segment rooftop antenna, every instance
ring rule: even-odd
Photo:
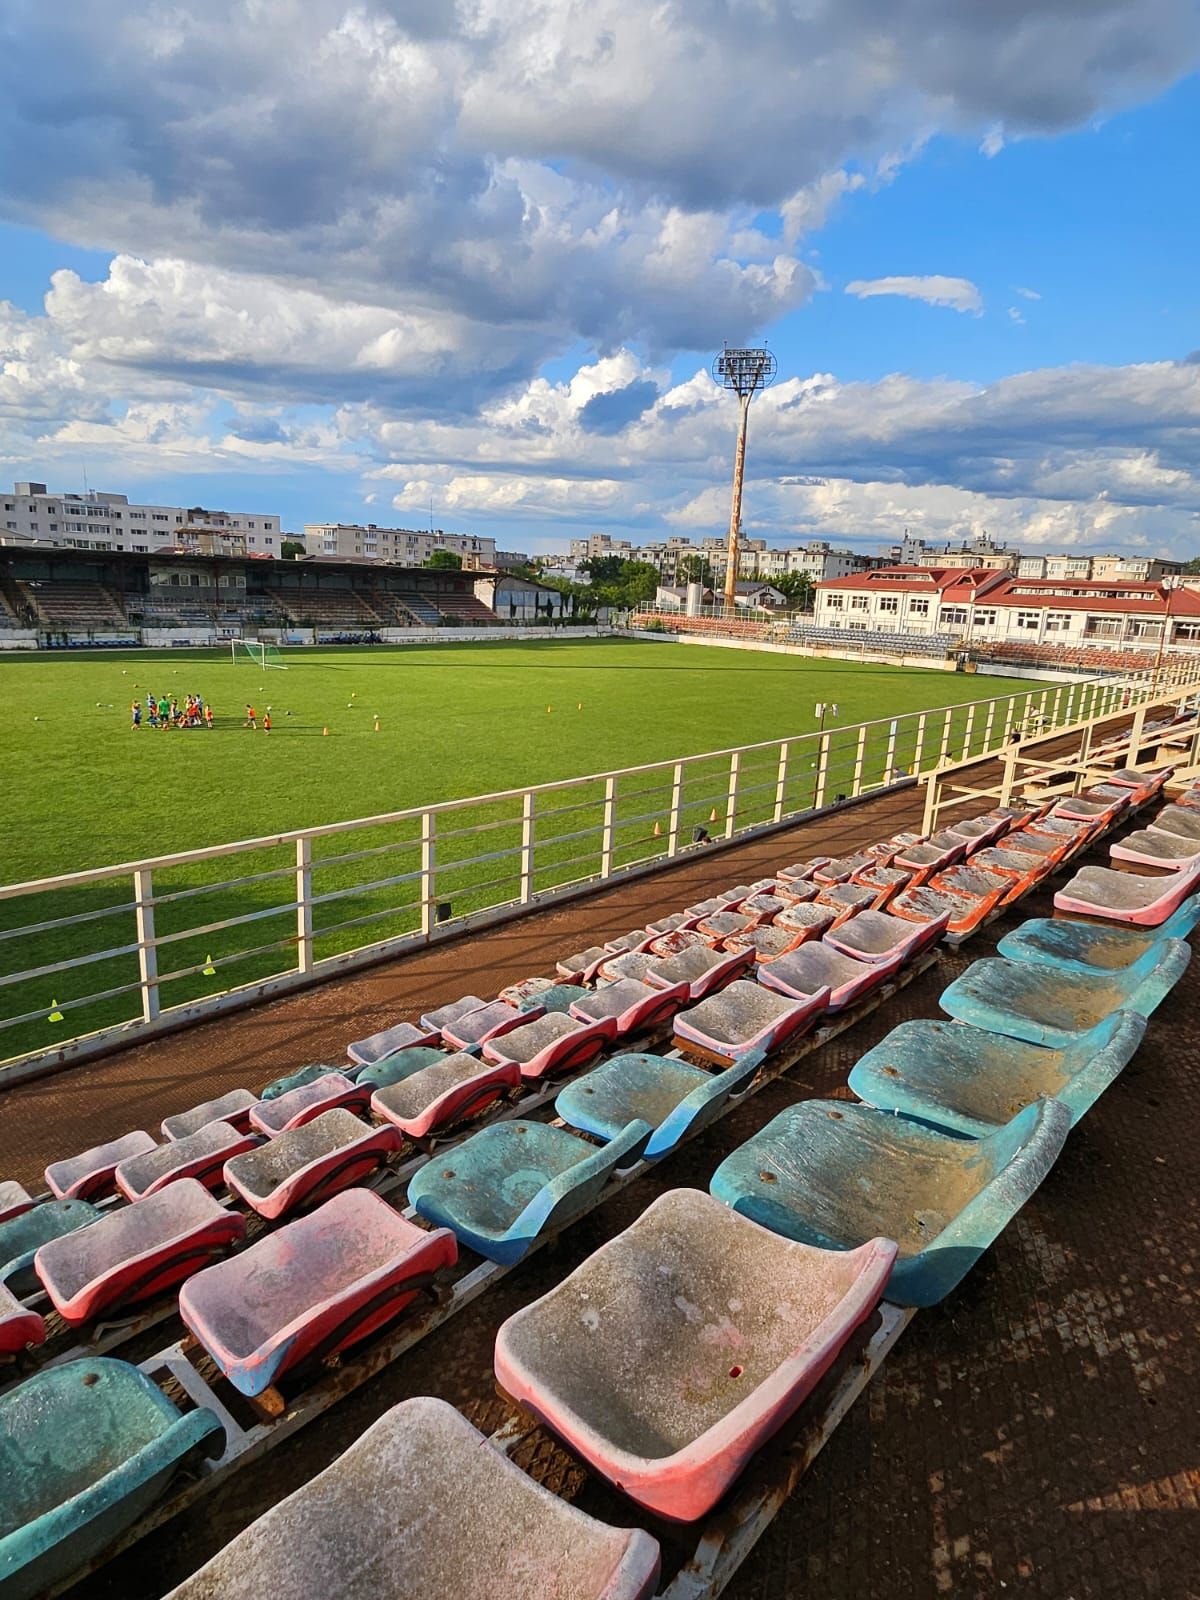
[[[710,369],[713,379],[725,389],[737,393],[740,405],[739,426],[735,455],[725,583],[725,607],[731,612],[735,606],[738,569],[742,495],[749,405],[754,394],[770,385],[777,374],[777,358],[765,347],[731,347],[726,344],[713,361]]]

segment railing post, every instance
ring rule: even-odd
[[[1061,725],[1060,714],[1062,707],[1063,690],[1066,686],[1059,684],[1055,690],[1051,714],[1052,725],[1056,728]]]
[[[773,817],[773,821],[777,823],[782,819],[784,806],[789,758],[789,744],[786,740],[780,743],[780,749]]]
[[[610,777],[605,780],[605,791],[603,807],[600,877],[604,879],[611,875],[612,868],[616,791],[616,777]]]
[[[307,836],[296,840],[296,866],[295,891],[297,918],[297,970],[303,973],[311,973],[313,966],[312,884],[311,839]]]
[[[730,839],[735,832],[736,822],[737,798],[740,768],[740,752],[734,751],[730,758],[730,763],[726,804],[725,837]]]
[[[817,770],[814,792],[813,805],[814,810],[820,809],[824,804],[827,779],[830,734],[826,732],[819,735]]]
[[[428,938],[434,926],[436,870],[436,838],[434,813],[427,810],[421,813],[421,875],[420,879],[421,901],[421,932]]]
[[[936,766],[925,780],[926,790],[921,833],[927,836],[931,835],[935,831],[936,819],[938,809],[937,792],[940,781]]]
[[[1010,741],[1015,709],[1015,698],[1009,697],[1007,704],[1005,723],[1002,740],[1003,745],[1007,745]]]
[[[991,742],[997,701],[993,699],[988,702],[988,710],[985,725],[983,741],[983,749],[981,753],[985,753],[991,749]]]
[[[1004,774],[1001,785],[999,800],[1000,806],[1006,806],[1010,804],[1015,781],[1018,752],[1010,745],[1006,750],[1003,759]]]
[[[953,708],[947,708],[944,716],[939,755],[937,764],[940,765],[948,761],[949,755],[950,738],[953,716]]]
[[[159,1016],[160,1004],[157,971],[157,954],[154,942],[155,932],[152,873],[148,867],[134,870],[135,912],[143,1018],[146,1023],[152,1022]]]
[[[976,705],[973,701],[968,708],[965,730],[963,752],[963,759],[968,759],[971,752],[971,742],[976,712]]]
[[[520,902],[525,905],[531,900],[533,892],[533,867],[535,832],[535,794],[531,791],[526,791],[522,798],[522,830],[520,880]]]
[[[861,792],[867,733],[867,728],[865,724],[860,727],[857,742],[851,789],[851,797],[857,797]]]
[[[1146,715],[1147,705],[1143,702],[1134,713],[1129,738],[1127,757],[1128,764],[1131,768],[1136,767],[1140,753],[1140,747]]]
[[[895,757],[898,729],[898,719],[893,718],[889,725],[889,734],[886,748],[883,781],[885,785],[890,784],[895,765]]]
[[[913,769],[914,775],[919,775],[923,756],[927,721],[927,712],[921,712],[918,717]]]
[[[683,780],[683,762],[677,762],[674,766],[673,770],[668,841],[668,855],[672,857],[678,852],[681,815]]]

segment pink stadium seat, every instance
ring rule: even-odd
[[[508,1091],[518,1089],[521,1079],[519,1067],[513,1062],[497,1063],[464,1053],[445,1056],[442,1060],[375,1091],[371,1101],[372,1111],[412,1139],[424,1139],[482,1112]]]
[[[665,988],[629,979],[623,979],[572,1002],[569,1015],[586,1024],[611,1020],[615,1028],[615,1038],[662,1027],[689,998],[688,985],[682,981]]]
[[[156,1148],[156,1141],[146,1132],[139,1130],[65,1160],[53,1163],[45,1169],[45,1180],[53,1195],[59,1199],[94,1199],[113,1191],[116,1169],[122,1161]]]
[[[217,1121],[205,1124],[193,1133],[122,1161],[116,1169],[116,1183],[122,1194],[131,1201],[137,1201],[184,1177],[195,1179],[211,1191],[223,1183],[223,1166],[229,1158],[256,1147],[259,1141],[254,1135],[238,1131],[226,1123]]]
[[[548,1013],[534,1021],[488,1042],[483,1048],[485,1058],[500,1065],[517,1066],[523,1081],[537,1081],[545,1077],[576,1070],[594,1060],[615,1037],[615,1024],[610,1017],[588,1025],[564,1013]]]
[[[355,1084],[340,1073],[332,1072],[275,1098],[258,1102],[249,1115],[253,1126],[270,1137],[299,1126],[326,1111],[341,1105],[354,1112],[364,1111],[369,1101],[372,1087],[368,1084]]]
[[[800,1001],[769,992],[759,984],[738,980],[674,1018],[675,1038],[689,1050],[726,1064],[753,1050],[771,1051],[802,1036],[828,1008],[830,994],[827,988]]]
[[[258,1102],[258,1096],[245,1089],[236,1089],[187,1111],[164,1118],[160,1129],[167,1140],[179,1140],[189,1136],[210,1123],[220,1121],[240,1132],[246,1132],[250,1126],[250,1112]]]
[[[27,1347],[42,1344],[46,1336],[45,1322],[41,1315],[29,1309],[0,1281],[0,1356],[14,1356]]]
[[[338,1191],[364,1181],[404,1146],[401,1134],[393,1126],[373,1127],[343,1108],[335,1108],[283,1133],[258,1148],[231,1158],[225,1165],[224,1176],[229,1188],[257,1213],[271,1221],[282,1218],[303,1206],[308,1207]]]

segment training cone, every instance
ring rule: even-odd
[[[713,807],[710,813],[709,821],[714,824],[718,819],[718,813],[716,807]]]
[[[374,719],[374,724],[373,731],[377,734],[380,730],[380,720],[377,715]]]
[[[658,838],[662,836],[662,831],[660,822],[656,820],[654,824],[653,833],[653,837]]]
[[[552,713],[552,706],[548,705],[546,709],[548,715]]]
[[[580,702],[576,705],[578,710],[582,711],[584,703]]]
[[[52,998],[51,1005],[47,1020],[51,1023],[60,1023],[64,1021],[63,1013],[58,1009],[58,1003],[56,998]]]
[[[206,955],[206,962],[202,970],[203,975],[208,976],[216,976],[216,970],[212,958],[211,953]]]
[[[328,726],[324,726],[322,732],[323,732],[323,736],[328,737],[329,735],[329,730]]]

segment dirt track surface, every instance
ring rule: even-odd
[[[1196,1600],[1200,1595],[1200,1457],[1197,1286],[1200,1275],[1197,1138],[1200,1121],[1200,992],[1190,972],[1155,1015],[1140,1051],[1117,1083],[1077,1127],[1045,1185],[945,1304],[920,1314],[727,1592],[738,1600],[864,1600],[870,1596],[1026,1596],[1044,1600]],[[33,1180],[49,1158],[87,1146],[241,1084],[253,1087],[310,1059],[339,1060],[347,1040],[471,990],[486,997],[511,980],[551,969],[555,957],[807,854],[847,851],[916,821],[918,797],[902,793],[725,853],[693,856],[673,870],[156,1043],[0,1095],[0,1173]],[[810,1095],[842,1094],[853,1061],[902,1019],[936,1014],[940,989],[1020,920],[1049,912],[1046,892],[940,963],[875,1016],[866,1018],[529,1260],[458,1317],[316,1423],[72,1592],[73,1600],[157,1600],[258,1514],[328,1463],[388,1407],[413,1394],[439,1394],[485,1424],[493,1420],[491,1346],[500,1321],[550,1287],[670,1186],[704,1186],[717,1163],[785,1106]],[[590,1479],[576,1502],[615,1521],[633,1520],[630,1509]]]

